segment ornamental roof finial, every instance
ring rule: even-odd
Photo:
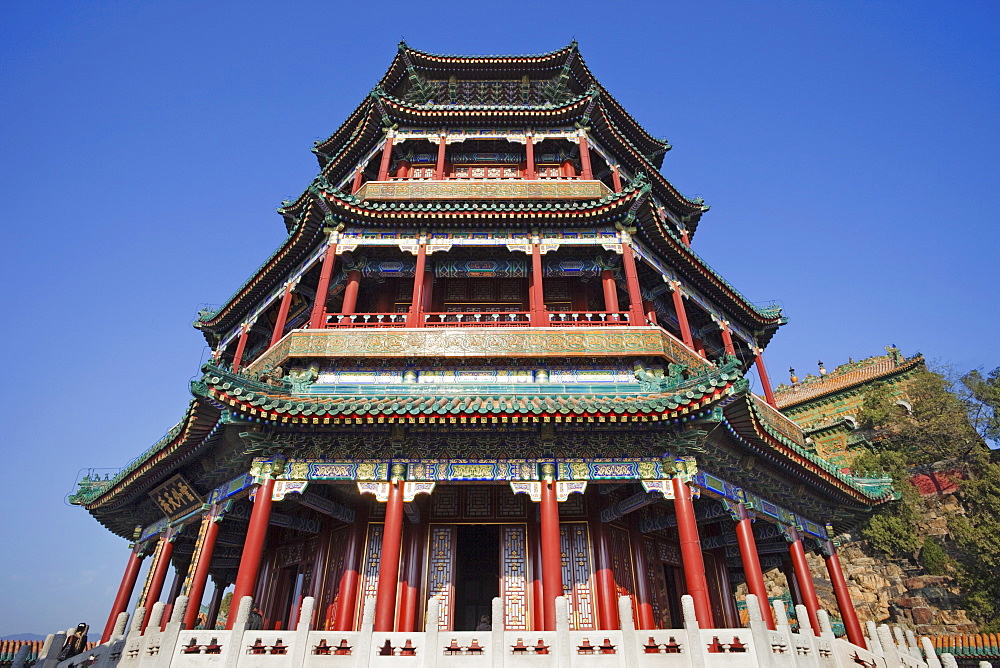
[[[791,367],[789,369],[790,381],[793,386],[798,384],[799,378],[795,374],[795,369]]]

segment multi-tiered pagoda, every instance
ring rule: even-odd
[[[314,147],[321,171],[301,196],[280,206],[288,237],[225,304],[194,323],[216,352],[192,387],[193,400],[174,430],[109,481],[87,480],[74,499],[110,530],[134,543],[103,639],[131,599],[143,558],[152,559],[137,606],[189,596],[183,627],[215,626],[221,593],[233,585],[234,602],[251,595],[267,629],[293,629],[303,597],[315,598],[312,628],[353,632],[367,598],[375,599],[375,632],[422,629],[428,599],[438,599],[438,628],[458,632],[494,623],[491,600],[499,597],[506,630],[552,631],[558,597],[567,596],[571,629],[619,629],[618,595],[632,596],[637,629],[680,628],[682,594],[691,595],[701,628],[740,626],[737,584],[767,602],[762,571],[791,564],[793,598],[807,609],[812,630],[822,629],[806,552],[824,555],[848,636],[856,646],[865,644],[836,555],[834,538],[892,495],[889,483],[853,478],[809,451],[801,429],[775,409],[761,353],[784,320],[779,309],[754,306],[690,248],[706,204],[682,195],[659,171],[670,145],[646,132],[595,79],[574,44],[546,55],[470,57],[429,55],[402,44],[386,74],[338,130]],[[206,620],[198,616],[209,576],[216,584]],[[755,365],[763,397],[751,393],[746,374]],[[764,620],[774,629],[771,607],[761,606]]]

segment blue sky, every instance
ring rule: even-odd
[[[98,2],[7,2],[0,21],[0,191],[6,251],[0,274],[6,300],[0,330],[6,379],[0,388],[5,482],[0,488],[0,633],[46,633],[84,621],[102,628],[125,563],[127,546],[65,500],[81,468],[118,469],[153,443],[180,418],[189,398],[187,385],[208,352],[191,323],[200,305],[222,303],[284,238],[277,204],[301,192],[318,170],[309,147],[337,127],[384,73],[402,36],[415,48],[446,53],[533,53],[558,49],[575,37],[597,77],[650,132],[674,143],[662,171],[685,194],[703,196],[711,206],[694,240],[694,248],[753,301],[779,300],[790,319],[765,353],[773,380],[784,380],[789,366],[805,372],[882,352],[887,343],[963,369],[1000,366],[996,289],[1000,88],[997,76],[1000,5],[990,2],[608,2],[542,3]]]

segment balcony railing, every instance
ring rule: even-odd
[[[527,327],[530,323],[530,313],[526,312],[434,312],[423,314],[425,327],[463,327],[476,326],[499,327]]]
[[[560,178],[536,180],[510,179],[482,179],[458,178],[442,181],[415,179],[406,179],[366,182],[354,195],[361,200],[402,201],[417,200],[458,200],[531,199],[535,200],[554,199],[600,199],[612,193],[602,181]]]
[[[549,322],[550,326],[568,327],[587,326],[626,326],[630,325],[628,312],[609,312],[605,311],[591,312],[566,312],[561,311],[548,313]]]
[[[518,311],[491,312],[469,311],[467,312],[438,312],[422,313],[423,327],[530,327],[530,313]],[[626,326],[631,325],[628,312],[589,311],[585,312],[568,312],[561,311],[547,313],[548,325],[552,327],[585,327]],[[397,328],[406,326],[408,313],[361,313],[347,315],[331,314],[327,316],[327,328]]]

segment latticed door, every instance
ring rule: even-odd
[[[378,586],[379,570],[383,533],[383,524],[369,524],[363,565],[364,569],[361,590],[361,603],[357,606],[358,624],[363,613],[365,601],[369,598],[375,599]]]
[[[457,527],[453,525],[431,525],[429,539],[428,568],[428,596],[439,598],[439,630],[451,630],[453,626],[455,598],[455,559],[457,547]]]
[[[528,630],[529,609],[526,529],[524,525],[501,525],[500,530],[500,594],[503,605],[505,617],[504,621],[506,630]]]
[[[573,522],[560,524],[560,543],[562,562],[562,575],[564,595],[569,598],[570,628],[576,630],[588,630],[596,628],[593,606],[592,581],[593,569],[590,554],[590,542],[586,523]]]

